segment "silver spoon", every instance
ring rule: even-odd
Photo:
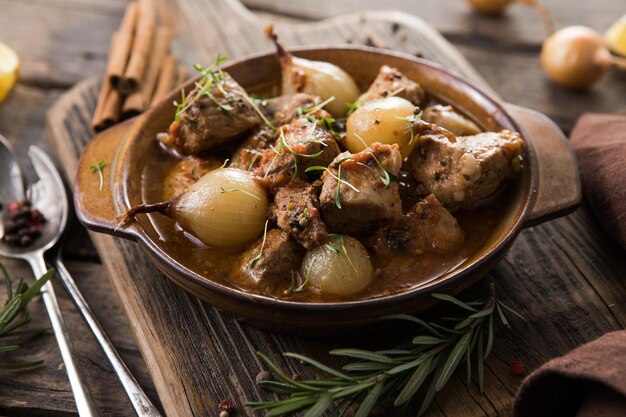
[[[140,386],[116,350],[92,311],[61,259],[61,251],[58,244],[53,249],[56,267],[60,277],[70,296],[90,328],[111,364],[115,372],[123,386],[138,416],[143,417],[161,417],[158,409],[154,406]],[[37,148],[39,159],[44,159],[48,168],[46,172],[37,170],[31,147],[31,158],[40,177],[53,177],[60,185],[61,195],[57,196],[66,211],[69,204],[59,174],[47,155]],[[63,233],[64,226],[59,233]]]
[[[42,150],[31,146],[29,152],[35,171],[39,177],[39,181],[31,187],[29,198],[33,205],[42,212],[47,221],[42,231],[42,235],[34,241],[32,245],[26,248],[11,246],[0,240],[0,255],[23,260],[29,263],[36,277],[42,276],[47,270],[44,258],[44,252],[52,247],[57,241],[66,224],[67,218],[67,208],[65,191],[60,177],[49,174],[55,168]],[[81,417],[95,417],[99,415],[87,388],[83,382],[78,371],[67,328],[63,319],[52,284],[49,280],[40,290],[65,367],[75,399],[78,412]],[[4,138],[0,135],[0,170],[10,170],[6,172],[0,172],[0,185],[3,191],[5,202],[21,200],[24,196],[22,177],[9,144]],[[0,232],[0,237],[4,235],[3,228]]]

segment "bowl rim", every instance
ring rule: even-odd
[[[260,305],[269,305],[288,311],[298,312],[317,311],[338,312],[376,305],[385,305],[403,301],[432,293],[439,289],[450,285],[469,275],[480,272],[495,257],[510,246],[524,226],[525,220],[535,202],[538,177],[537,157],[531,138],[523,136],[526,144],[525,151],[528,156],[529,172],[528,186],[517,191],[526,195],[521,209],[515,208],[517,214],[512,225],[508,222],[506,233],[495,242],[490,249],[461,269],[456,268],[424,284],[391,294],[349,301],[309,302],[286,300],[256,293],[251,293],[210,279],[191,270],[172,257],[154,242],[137,221],[131,223],[124,232],[138,240],[144,247],[152,259],[168,277],[187,290],[191,284],[198,286],[222,296]],[[397,58],[438,71],[464,85],[496,108],[518,132],[522,134],[517,123],[508,112],[500,100],[483,91],[480,87],[434,62],[401,52],[364,46],[339,44],[327,45],[321,44],[288,49],[291,53],[322,52],[329,50],[369,53]],[[142,115],[126,132],[112,165],[112,171],[117,172],[121,167],[121,178],[112,189],[114,206],[119,216],[131,207],[128,191],[129,170],[119,166],[119,162],[130,163],[130,161],[120,161],[118,157],[133,146],[135,141],[130,139],[137,138],[144,125],[149,121],[151,115],[162,110],[164,103],[170,103],[176,92],[172,92],[161,103]],[[228,62],[221,67],[226,71],[233,66],[240,65],[252,60],[266,58],[276,53],[267,51],[247,55]],[[198,80],[198,76],[184,83],[183,88],[187,88]]]

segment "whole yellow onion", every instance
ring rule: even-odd
[[[574,89],[586,89],[602,77],[611,64],[611,55],[604,42],[602,36],[592,29],[582,26],[573,26],[559,30],[544,41],[541,52],[541,63],[548,77],[557,84]]]

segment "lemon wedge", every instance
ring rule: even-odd
[[[13,50],[3,43],[0,43],[0,102],[2,102],[16,83],[19,69],[19,60],[17,55]]]
[[[626,56],[626,14],[618,20],[605,32],[604,37],[606,43],[610,50],[622,56]]]

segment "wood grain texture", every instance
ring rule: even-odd
[[[93,235],[98,251],[105,254],[104,263],[125,309],[166,411],[171,416],[214,416],[218,400],[230,398],[238,405],[243,416],[249,413],[240,407],[245,401],[271,397],[254,384],[255,375],[263,368],[254,354],[256,350],[264,351],[295,373],[310,375],[310,370],[297,363],[284,362],[279,357],[280,351],[297,351],[338,364],[337,359],[329,358],[326,352],[330,347],[351,346],[372,347],[366,338],[347,340],[317,341],[272,334],[242,325],[176,288],[157,271],[137,245],[102,235]],[[504,300],[522,312],[528,319],[526,324],[517,323],[514,332],[501,331],[492,357],[487,363],[485,396],[480,396],[474,387],[465,387],[458,378],[437,399],[431,415],[459,416],[476,415],[506,415],[521,378],[510,375],[510,362],[517,358],[532,367],[606,331],[624,327],[624,313],[621,306],[625,300],[624,291],[614,291],[615,282],[603,261],[589,258],[582,262],[577,246],[571,244],[568,234],[586,227],[590,232],[595,230],[584,209],[567,218],[525,231],[505,259],[488,278],[497,281]],[[408,51],[419,50],[424,56],[465,75],[476,83],[485,85],[484,81],[457,55],[426,31],[416,31],[415,27],[427,27],[422,23],[397,12],[360,15],[302,26],[279,25],[277,29],[287,45],[345,41],[364,42],[368,36],[374,36],[392,48]],[[209,4],[195,0],[180,0],[181,10],[188,29],[210,26],[213,30],[209,33],[196,30],[198,47],[193,55],[182,58],[208,61],[214,52],[220,51],[234,57],[269,48],[267,42],[259,35],[261,24],[233,1],[216,1]],[[89,138],[87,120],[97,86],[93,83],[80,86],[64,97],[49,114],[50,128],[55,145],[68,174],[72,173],[81,149]],[[598,253],[614,250],[597,232],[586,243]],[[616,257],[609,259],[616,273],[624,272],[626,265]],[[406,34],[401,42],[393,36],[392,26],[396,22]],[[545,294],[555,294],[554,300],[546,299]],[[581,273],[584,264],[588,274]]]
[[[529,369],[607,331],[625,327],[626,262],[621,251],[608,240],[585,206],[571,216],[523,232],[503,262],[488,278],[495,279],[505,301],[521,310],[528,322],[516,322],[513,331],[501,331],[486,373],[487,395],[481,396],[473,386],[466,389],[459,379],[439,396],[431,416],[482,415],[509,415],[510,401],[521,378],[509,375],[510,360],[522,359]],[[22,59],[22,76],[19,86],[0,107],[0,132],[8,137],[23,157],[30,143],[50,149],[44,134],[44,112],[69,85],[104,70],[107,44],[128,0],[0,0],[0,39],[14,47]],[[277,360],[282,350],[296,350],[331,361],[326,352],[329,348],[350,346],[371,347],[371,343],[359,339],[320,341],[273,336],[238,324],[164,283],[161,275],[150,276],[140,265],[131,267],[139,282],[128,289],[146,291],[146,298],[159,293],[185,304],[185,314],[168,317],[170,310],[147,301],[146,318],[128,321],[135,334],[140,334],[139,323],[157,322],[177,334],[157,334],[163,327],[148,330],[147,340],[162,339],[167,346],[162,358],[144,354],[153,369],[175,365],[190,371],[160,382],[161,390],[170,381],[185,381],[187,387],[168,396],[183,413],[195,409],[199,415],[216,416],[215,403],[230,394],[240,408],[243,399],[271,398],[254,386],[254,378],[261,365],[250,352],[259,348]],[[444,33],[503,99],[548,113],[563,129],[569,129],[580,111],[626,111],[621,95],[626,78],[614,72],[587,94],[571,93],[548,84],[538,66],[537,50],[542,34],[530,11],[517,5],[502,18],[487,18],[467,12],[462,0],[443,2],[433,0],[366,2],[359,9],[374,7],[405,10],[420,16]],[[0,416],[76,416],[72,399],[52,335],[36,340],[28,354],[46,358],[46,365],[33,373],[0,374]],[[143,386],[155,397],[147,371],[132,341],[117,297],[113,293],[101,265],[89,262],[97,258],[82,229],[74,223],[65,256],[79,261],[68,264],[108,333]],[[104,415],[130,416],[132,411],[98,349],[60,288],[63,309],[81,352],[81,359]],[[241,43],[235,50],[271,49],[254,26],[217,31],[198,17],[194,38],[185,35],[196,27],[177,22],[183,32],[175,44],[176,52],[189,63],[206,61],[226,43]],[[370,30],[369,22],[358,30],[320,26],[325,33],[285,38],[289,45],[323,42],[325,36],[340,41],[365,42],[367,38],[386,39],[387,46],[410,53],[421,52],[414,40],[406,43],[404,31],[385,25]],[[620,2],[605,0],[597,2],[572,2],[568,0],[546,1],[559,26],[584,22],[599,30],[623,12]],[[274,0],[275,10],[261,14],[265,21],[298,22],[307,16],[286,17],[283,8],[292,4],[333,15],[356,10],[352,1],[321,0],[296,3]],[[60,126],[73,136],[85,135],[83,107],[91,104],[89,96],[65,109],[71,114]],[[208,2],[195,1],[184,14],[217,13],[210,21],[230,25],[238,13],[222,13],[221,3],[204,10]],[[72,148],[56,147],[65,162],[75,159]],[[28,268],[12,262],[11,270],[28,277]],[[45,323],[45,313],[38,303],[31,308]],[[375,336],[384,345],[395,342],[386,335]],[[288,363],[292,372],[303,372],[297,364]],[[174,3],[173,21],[182,16]],[[103,254],[117,248],[100,245]],[[126,269],[111,269],[109,273],[126,273]],[[411,336],[409,328],[397,337]],[[156,380],[162,379],[158,372],[151,371]],[[145,256],[137,249],[131,256]],[[215,44],[215,32],[222,44]]]

